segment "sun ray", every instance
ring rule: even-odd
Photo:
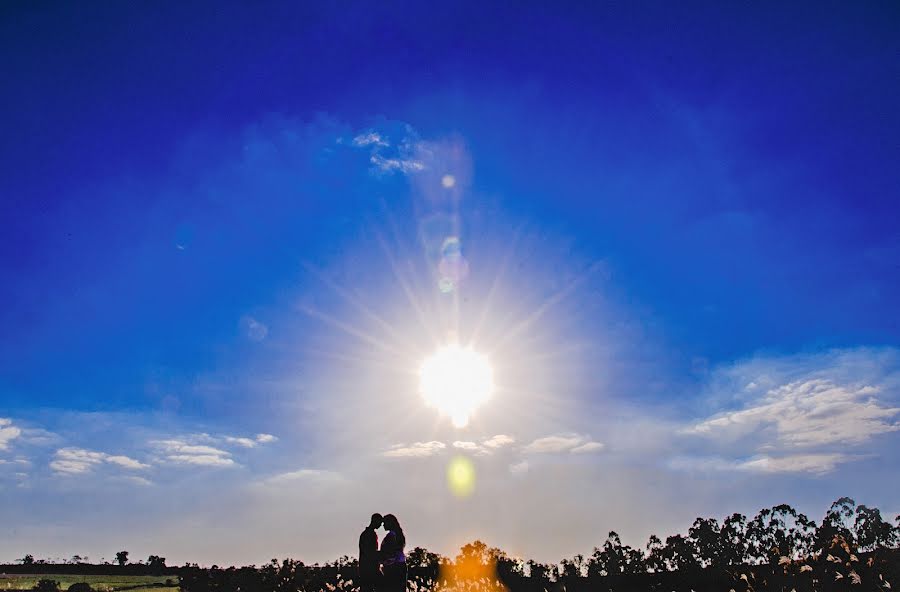
[[[327,314],[305,305],[299,305],[299,310],[312,317],[320,320],[348,334],[356,337],[372,345],[395,354],[402,355],[402,352],[391,345],[365,332],[355,328]]]
[[[473,330],[471,338],[472,342],[477,342],[480,336],[483,327],[491,310],[496,293],[504,278],[508,270],[509,263],[515,251],[522,234],[524,228],[524,224],[517,229],[500,265],[498,270],[494,277],[491,287],[485,299],[480,316]]]
[[[406,347],[413,344],[405,343],[406,338],[402,335],[389,323],[360,301],[358,298],[316,269],[310,264],[304,262],[304,267],[318,279],[324,283],[333,290],[346,301],[352,305],[361,313],[379,326],[395,339],[400,342],[401,346]]]
[[[427,321],[427,318],[410,286],[403,276],[396,260],[391,253],[389,247],[380,232],[375,231],[376,238],[388,262],[397,281],[404,293],[410,305],[415,312],[418,321],[422,329],[426,331],[433,344],[439,343],[439,339],[434,334],[431,327]]]
[[[562,288],[548,298],[536,309],[527,317],[521,321],[508,331],[493,345],[491,349],[498,349],[510,340],[516,337],[540,319],[545,314],[561,302],[567,297],[589,277],[603,266],[601,262],[595,262],[584,271]]]

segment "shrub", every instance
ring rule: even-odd
[[[68,592],[93,592],[93,590],[89,584],[85,582],[72,583],[68,588]]]
[[[39,580],[33,588],[34,592],[60,592],[60,585],[58,581],[46,578],[44,578]]]

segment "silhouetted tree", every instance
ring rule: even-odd
[[[526,564],[528,569],[529,576],[533,582],[535,582],[540,586],[546,586],[550,581],[551,570],[549,565],[538,562],[534,560],[528,560]]]
[[[840,537],[849,544],[853,544],[854,538],[851,529],[856,505],[854,499],[847,497],[841,497],[832,504],[822,521],[822,523],[816,533],[816,548],[824,549],[831,545],[835,536]]]
[[[575,579],[580,578],[586,575],[585,570],[586,565],[584,556],[580,554],[576,554],[571,560],[567,559],[563,559],[560,563],[557,570],[558,574],[558,580],[571,579]]]
[[[129,552],[125,550],[116,553],[116,560],[119,565],[122,566],[126,565],[128,562],[128,558]]]
[[[160,574],[165,570],[166,566],[166,562],[165,558],[158,556],[154,555],[150,555],[147,562],[148,567],[150,571],[156,574]]]
[[[628,545],[623,545],[619,536],[615,531],[610,531],[602,548],[595,548],[588,565],[588,574],[613,575],[642,573],[646,571],[646,565],[643,553],[640,549],[634,549]]]
[[[429,551],[422,547],[416,547],[407,554],[407,564],[409,567],[430,568],[438,569],[440,561],[440,555]]]
[[[60,592],[59,582],[55,580],[51,579],[43,578],[38,581],[32,589],[36,592]]]
[[[508,586],[513,582],[517,581],[524,577],[524,563],[522,560],[509,557],[504,551],[492,547],[489,551],[493,560],[496,565],[496,571],[498,578]]]
[[[667,571],[667,567],[664,552],[664,546],[661,540],[655,535],[650,535],[646,548],[647,550],[645,563],[648,569],[654,572],[663,572]]]
[[[689,529],[688,538],[694,549],[695,555],[701,567],[718,566],[723,565],[723,544],[720,527],[717,520],[713,518],[697,518]]]
[[[751,558],[774,565],[779,563],[782,557],[792,558],[807,554],[813,550],[816,532],[815,523],[785,503],[769,509],[764,509],[748,524],[747,533]]]
[[[23,565],[29,566],[34,565],[35,561],[33,555],[29,554],[26,554],[23,558],[19,560]]]
[[[868,551],[891,546],[896,540],[897,533],[891,524],[883,520],[880,511],[876,508],[870,508],[864,505],[859,505],[856,509],[856,516],[854,524],[854,531],[855,539],[860,550]]]
[[[669,570],[684,570],[697,568],[699,565],[695,556],[693,547],[690,542],[680,534],[667,537],[665,545],[662,550],[662,555],[666,565]]]
[[[723,521],[720,532],[722,560],[723,565],[740,565],[746,562],[748,558],[747,523],[745,515],[734,513]]]

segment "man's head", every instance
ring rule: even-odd
[[[382,525],[383,519],[382,515],[378,513],[374,513],[371,517],[370,528],[377,529]]]

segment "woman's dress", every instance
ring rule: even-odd
[[[380,551],[382,564],[382,570],[384,575],[383,584],[383,588],[385,592],[405,592],[407,575],[406,560],[403,546],[398,535],[395,531],[389,531],[383,540]]]

